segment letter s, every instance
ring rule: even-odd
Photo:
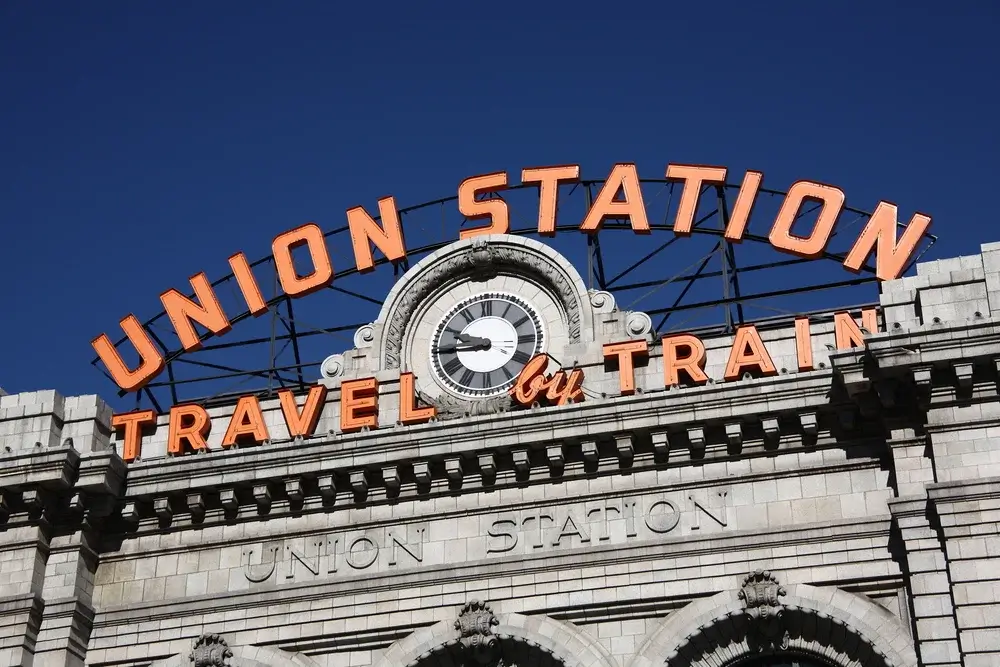
[[[488,534],[490,538],[504,538],[504,542],[498,545],[488,543],[487,548],[487,553],[501,553],[511,551],[517,544],[518,540],[516,532],[517,522],[513,519],[498,519],[489,527]],[[504,531],[503,526],[510,526],[510,529]]]

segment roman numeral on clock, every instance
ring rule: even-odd
[[[518,336],[517,343],[518,345],[526,343],[534,343],[536,338],[534,333],[529,334],[522,334]]]
[[[449,375],[454,375],[459,369],[463,367],[461,360],[456,356],[445,363],[443,367],[445,372]]]
[[[476,373],[470,369],[466,369],[464,373],[463,373],[459,382],[462,386],[470,387],[473,379],[475,378]]]
[[[526,364],[530,360],[530,356],[522,350],[518,350],[513,353],[512,360],[520,364]]]
[[[492,316],[493,312],[493,300],[487,300],[482,302],[481,303],[481,310],[482,316]]]

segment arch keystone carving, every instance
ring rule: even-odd
[[[752,632],[750,638],[758,650],[773,649],[787,649],[789,639],[788,632],[783,625],[784,608],[780,598],[787,595],[786,589],[780,585],[777,579],[771,572],[759,569],[744,578],[738,598],[743,602]]]
[[[233,657],[233,652],[220,634],[206,634],[199,637],[195,642],[189,658],[194,667],[229,667],[229,658]]]
[[[473,600],[465,605],[454,625],[455,629],[459,631],[460,637],[459,643],[471,656],[480,665],[495,664],[498,657],[498,641],[493,632],[493,626],[499,625],[499,621],[491,609],[486,603],[479,600]]]

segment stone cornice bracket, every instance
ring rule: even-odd
[[[816,435],[818,431],[818,416],[816,412],[799,412],[799,419],[803,432],[809,435]]]
[[[966,362],[962,363],[957,363],[953,366],[957,381],[959,386],[964,388],[971,387],[973,382],[973,364],[970,362]]]
[[[459,632],[459,644],[464,652],[468,652],[473,660],[480,665],[494,665],[498,662],[499,654],[499,642],[497,636],[493,632],[493,626],[499,625],[499,621],[491,609],[485,602],[478,600],[472,600],[463,607],[454,625],[455,629]]]
[[[193,667],[230,667],[229,659],[234,655],[226,642],[219,634],[206,634],[201,636],[195,641],[192,651],[189,655],[189,659]]]
[[[170,497],[161,497],[155,498],[153,502],[154,508],[154,512],[161,524],[168,525],[172,522],[173,512],[169,498]]]
[[[266,511],[270,509],[272,498],[270,490],[266,482],[253,487],[253,497],[260,511]]]
[[[669,452],[669,436],[667,432],[657,432],[650,434],[654,455],[664,460],[668,458]]]
[[[738,596],[742,603],[758,650],[763,651],[788,648],[789,634],[783,625],[784,606],[780,599],[788,593],[771,572],[759,569],[744,578]]]

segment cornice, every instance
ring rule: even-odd
[[[505,503],[494,511],[513,512],[615,499],[622,499],[659,494],[675,494],[697,489],[714,488],[740,483],[752,483],[791,477],[881,468],[878,460],[857,459],[841,463],[764,472],[749,472],[735,479],[729,475],[653,484],[642,488],[624,489],[604,489],[558,498],[543,498]],[[205,547],[259,542],[260,533],[240,540],[225,539],[205,540],[204,529],[219,528],[245,522],[258,521],[262,518],[255,506],[242,506],[236,515],[228,515],[222,510],[208,511],[196,524],[189,515],[176,516],[170,532],[174,536],[170,546],[143,549],[143,553],[148,557],[186,551],[194,546]],[[383,495],[363,502],[338,502],[330,506],[318,498],[310,498],[293,512],[288,501],[273,504],[266,517],[270,519],[379,506],[399,502]],[[360,531],[381,527],[389,523],[408,524],[461,518],[477,513],[474,509],[457,509],[451,510],[435,510],[420,514],[407,514],[405,518],[380,516],[352,523],[349,530]],[[347,529],[341,526],[292,529],[286,525],[281,532],[281,539],[295,539]],[[137,529],[129,534],[129,539],[165,533],[156,517],[141,520]],[[486,490],[498,493],[524,485],[512,478],[493,486],[468,489],[469,494]],[[101,558],[108,562],[133,558],[132,553],[105,553]],[[448,489],[419,496],[419,500],[427,500],[452,494]],[[632,468],[630,474],[652,469]],[[119,537],[110,531],[107,536],[114,541]],[[581,475],[577,478],[593,479],[593,475]],[[193,541],[189,543],[184,538],[187,533]],[[403,500],[418,500],[414,497]]]
[[[37,486],[51,490],[65,490],[75,483],[80,463],[80,454],[69,445],[51,448],[41,448],[28,452],[0,455],[0,489],[20,489]]]

